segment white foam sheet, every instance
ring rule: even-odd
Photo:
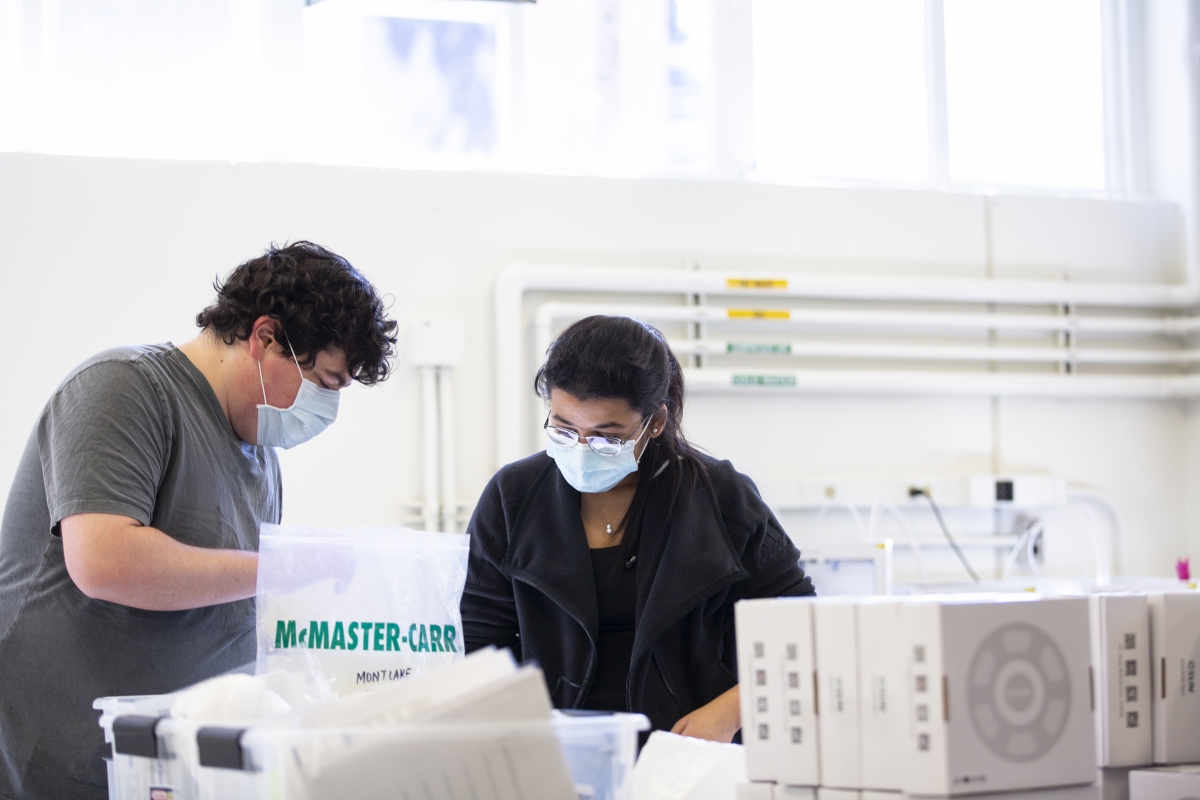
[[[724,744],[675,735],[662,731],[655,731],[642,750],[633,772],[633,800],[731,800],[736,796],[737,784],[747,782],[744,752],[740,745]]]

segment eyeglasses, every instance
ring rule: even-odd
[[[567,447],[573,446],[581,441],[586,442],[589,447],[598,454],[605,456],[615,456],[620,454],[626,444],[639,438],[649,424],[651,419],[647,419],[643,425],[634,436],[629,439],[602,436],[582,437],[575,431],[550,425],[548,417],[543,427],[549,439],[557,444]]]

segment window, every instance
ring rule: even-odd
[[[303,121],[298,147],[304,160],[371,165],[407,164],[416,156],[438,159],[459,156],[469,160],[500,154],[507,136],[509,13],[493,4],[412,3],[359,6],[327,1],[305,8],[303,24],[303,98],[313,118]]]
[[[518,164],[532,170],[638,175],[707,168],[709,160],[711,117],[708,93],[709,73],[709,5],[707,0],[541,0],[534,6],[521,7],[524,43],[523,58],[524,131]]]
[[[946,0],[944,9],[949,158],[949,175],[954,182],[1105,189],[1103,82],[1100,9],[1097,0]]]
[[[1088,189],[1106,189],[1104,95],[1100,0],[753,0],[757,167],[763,175]]]
[[[110,156],[295,161],[381,166],[487,169],[628,176],[686,175],[916,184],[1117,190],[1146,183],[1132,174],[1142,140],[1129,124],[1140,88],[1130,76],[1132,44],[1142,28],[1126,19],[1140,5],[1103,0],[538,0],[537,4],[454,0],[310,0],[306,3],[218,0],[0,0],[0,150]]]
[[[757,166],[764,174],[924,182],[928,175],[923,0],[758,0],[754,6],[754,58]]]
[[[177,0],[168,4],[150,0],[57,0],[53,2],[0,2],[0,145],[7,149],[90,155],[235,158],[244,154],[238,120],[253,111],[247,96],[257,84],[257,72],[246,69],[248,53],[236,36],[237,1]]]

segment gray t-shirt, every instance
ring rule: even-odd
[[[192,546],[257,551],[260,522],[279,522],[282,502],[278,461],[273,449],[246,445],[233,432],[207,380],[182,352],[170,344],[115,349],[94,356],[71,373],[50,399],[30,437],[10,491],[0,531],[0,798],[40,800],[107,797],[103,738],[92,703],[95,697],[165,693],[248,663],[255,657],[255,611],[252,599],[180,612],[151,612],[88,598],[73,584],[66,569],[58,525],[68,515],[92,512],[126,515]]]

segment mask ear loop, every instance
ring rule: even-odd
[[[288,344],[288,348],[292,355],[294,361],[301,376],[303,384],[304,378],[303,373],[298,362],[298,359],[285,332],[283,332],[283,337]],[[260,376],[260,386],[262,387],[263,399],[263,405],[269,406],[265,390],[265,384],[262,371],[261,360],[258,363],[258,369]]]
[[[642,429],[639,430],[637,437],[633,440],[636,448],[637,443],[648,428],[655,415],[651,415],[644,424]],[[650,443],[647,443],[647,447],[643,448],[643,452],[635,458],[635,464],[640,465],[640,459],[645,453]]]
[[[290,342],[287,337],[286,332],[283,332],[283,336],[285,340],[288,344],[288,348],[292,355],[303,382],[304,378],[303,373],[298,362],[298,359],[295,353],[294,348],[291,347]]]
[[[258,363],[258,370],[260,374],[260,384],[262,388],[263,396],[263,405],[270,406],[265,392],[265,383],[263,379],[263,375],[261,367],[261,360]]]

